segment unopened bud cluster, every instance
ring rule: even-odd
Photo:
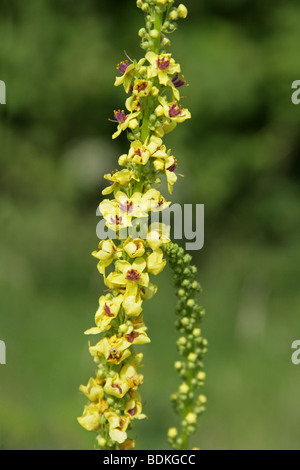
[[[178,318],[176,322],[176,327],[180,334],[177,343],[177,349],[182,359],[175,361],[175,368],[181,380],[181,383],[177,392],[171,396],[171,400],[176,412],[181,417],[181,433],[175,428],[170,428],[168,435],[168,439],[173,448],[178,449],[185,449],[189,437],[195,432],[198,418],[205,410],[206,397],[200,393],[200,389],[205,385],[206,374],[203,370],[203,362],[204,356],[207,351],[207,340],[203,337],[200,325],[205,312],[197,303],[195,299],[197,295],[202,289],[196,279],[198,269],[190,264],[192,259],[190,255],[185,253],[184,249],[173,243],[169,243],[165,248],[165,253],[174,272],[174,276],[175,286],[177,290],[178,301],[176,311]]]
[[[178,7],[174,6],[174,0],[137,0],[137,5],[145,14],[146,24],[146,28],[141,28],[138,35],[142,38],[141,47],[146,50],[152,50],[155,44],[155,41],[160,40],[164,49],[172,44],[166,35],[174,32],[177,28],[177,21],[180,19],[185,19],[188,15],[188,10],[182,3]],[[163,19],[162,24],[158,25],[156,22],[156,14],[162,14]]]

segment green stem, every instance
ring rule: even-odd
[[[154,29],[158,31],[159,33],[158,37],[155,40],[154,38],[153,52],[158,55],[159,55],[160,51],[161,39],[161,34],[163,18],[163,13],[157,13],[156,11],[155,16]]]
[[[143,122],[141,132],[141,143],[145,143],[150,134],[149,125],[149,119],[153,111],[153,104],[151,107],[151,97],[148,96],[145,104],[144,111]],[[161,34],[163,19],[163,13],[159,11],[159,13],[155,11],[154,29],[159,32],[158,37],[153,40],[153,52],[159,56],[161,44]]]

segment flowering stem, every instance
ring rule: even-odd
[[[181,253],[176,251],[176,245],[170,244],[168,229],[162,224],[147,224],[151,218],[151,212],[164,211],[171,203],[155,188],[161,184],[161,176],[166,177],[170,194],[178,178],[176,174],[177,160],[163,142],[164,135],[191,117],[190,112],[179,104],[180,98],[179,88],[185,85],[185,81],[178,77],[182,67],[172,58],[172,54],[161,53],[161,48],[171,44],[165,34],[175,31],[177,19],[187,17],[187,9],[182,5],[174,6],[175,0],[137,0],[137,6],[145,12],[146,26],[138,32],[142,40],[141,47],[147,51],[144,58],[139,61],[124,61],[116,66],[121,75],[116,78],[115,86],[123,85],[128,97],[126,101],[126,110],[114,111],[115,120],[118,124],[118,129],[113,135],[113,140],[126,130],[131,145],[127,153],[120,156],[119,165],[126,168],[104,176],[110,185],[101,192],[105,196],[113,194],[113,198],[102,200],[99,207],[107,228],[114,232],[114,240],[103,237],[93,255],[98,261],[98,269],[108,290],[99,298],[99,306],[95,316],[95,325],[84,333],[93,337],[102,335],[94,345],[89,342],[89,351],[96,365],[95,377],[91,377],[87,385],[81,385],[80,390],[89,400],[78,422],[87,430],[96,432],[97,442],[100,448],[114,450],[133,450],[136,442],[126,434],[132,429],[133,420],[146,419],[139,390],[145,377],[140,372],[144,354],[135,352],[135,345],[144,345],[150,343],[143,317],[143,302],[152,298],[158,289],[150,277],[159,275],[166,266],[163,249],[166,245],[171,263],[185,264],[187,259],[180,260]],[[177,448],[187,448],[192,426],[186,426],[194,420],[192,388],[194,384],[192,374],[187,373],[182,393],[186,395],[182,405],[178,402],[178,410],[183,419],[183,433]],[[194,363],[201,353],[191,354],[195,345],[205,345],[195,339],[195,343],[187,344],[184,350],[189,353],[187,369],[194,369]],[[186,307],[193,317],[194,306],[190,297]],[[189,295],[192,286],[182,293]],[[139,228],[138,233],[130,229]],[[200,336],[196,328],[195,336]]]

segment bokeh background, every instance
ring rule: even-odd
[[[205,204],[206,241],[204,249],[193,254],[203,289],[201,302],[208,312],[202,329],[209,341],[209,352],[206,359],[208,407],[192,444],[205,449],[298,449],[300,440],[300,368],[291,363],[291,343],[300,337],[300,291],[299,198],[300,108],[291,103],[291,83],[300,77],[299,43],[299,0],[199,0],[185,0],[191,14],[172,38],[172,50],[189,83],[185,104],[193,113],[193,120],[178,127],[166,140],[179,160],[179,172],[186,175],[178,183],[173,196],[173,202]],[[123,50],[136,59],[143,56],[136,33],[143,24],[143,17],[134,0],[123,0],[116,3],[109,0],[0,0],[0,79],[7,83],[7,105],[0,106],[0,241],[0,337],[7,345],[7,366],[0,366],[0,448],[5,449],[91,449],[95,437],[81,428],[76,421],[87,401],[78,393],[78,386],[86,382],[94,370],[83,331],[92,325],[102,286],[91,252],[97,246],[95,213],[104,185],[103,174],[116,167],[118,158],[127,148],[126,139],[110,140],[115,128],[108,120],[114,110],[123,106],[125,94],[113,86],[116,64],[125,58]],[[168,399],[179,383],[173,370],[176,334],[173,330],[175,300],[170,274],[167,269],[159,278],[158,295],[145,306],[145,318],[153,344],[145,347],[145,382],[142,391],[149,420],[135,425],[139,449],[166,449],[166,430],[177,422]]]

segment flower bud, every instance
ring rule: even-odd
[[[150,31],[150,35],[152,39],[157,39],[159,36],[159,31],[155,29],[154,29]]]
[[[140,37],[144,37],[147,33],[146,29],[145,28],[141,28],[138,33],[138,34]]]
[[[165,47],[169,47],[171,45],[171,41],[166,37],[164,37],[162,43],[163,46]]]
[[[187,18],[188,14],[188,11],[186,7],[184,6],[186,5],[180,4],[178,7],[177,11],[178,13],[178,17],[183,19]]]
[[[97,442],[98,440],[98,444],[100,447],[104,447],[105,446],[107,441],[106,440],[106,439],[102,437],[98,437]]]
[[[178,11],[175,9],[171,11],[169,16],[172,21],[176,21],[178,18]]]
[[[196,414],[191,412],[190,414],[189,412],[185,419],[188,424],[196,424],[197,420],[197,416]]]
[[[203,381],[206,379],[206,373],[204,372],[199,372],[197,375],[198,380]]]
[[[193,363],[196,362],[197,358],[197,354],[193,353],[190,353],[188,356],[188,361],[193,362]]]
[[[199,395],[198,400],[197,398],[197,403],[201,405],[205,404],[206,402],[207,404],[207,399],[205,395]]]
[[[177,343],[178,345],[182,345],[184,346],[187,342],[186,338],[182,336],[182,337],[179,338]]]
[[[189,386],[185,383],[182,383],[179,388],[180,393],[185,394],[187,394],[189,390]]]
[[[168,431],[168,437],[172,439],[176,438],[178,434],[178,430],[174,427],[172,429],[171,427]]]

